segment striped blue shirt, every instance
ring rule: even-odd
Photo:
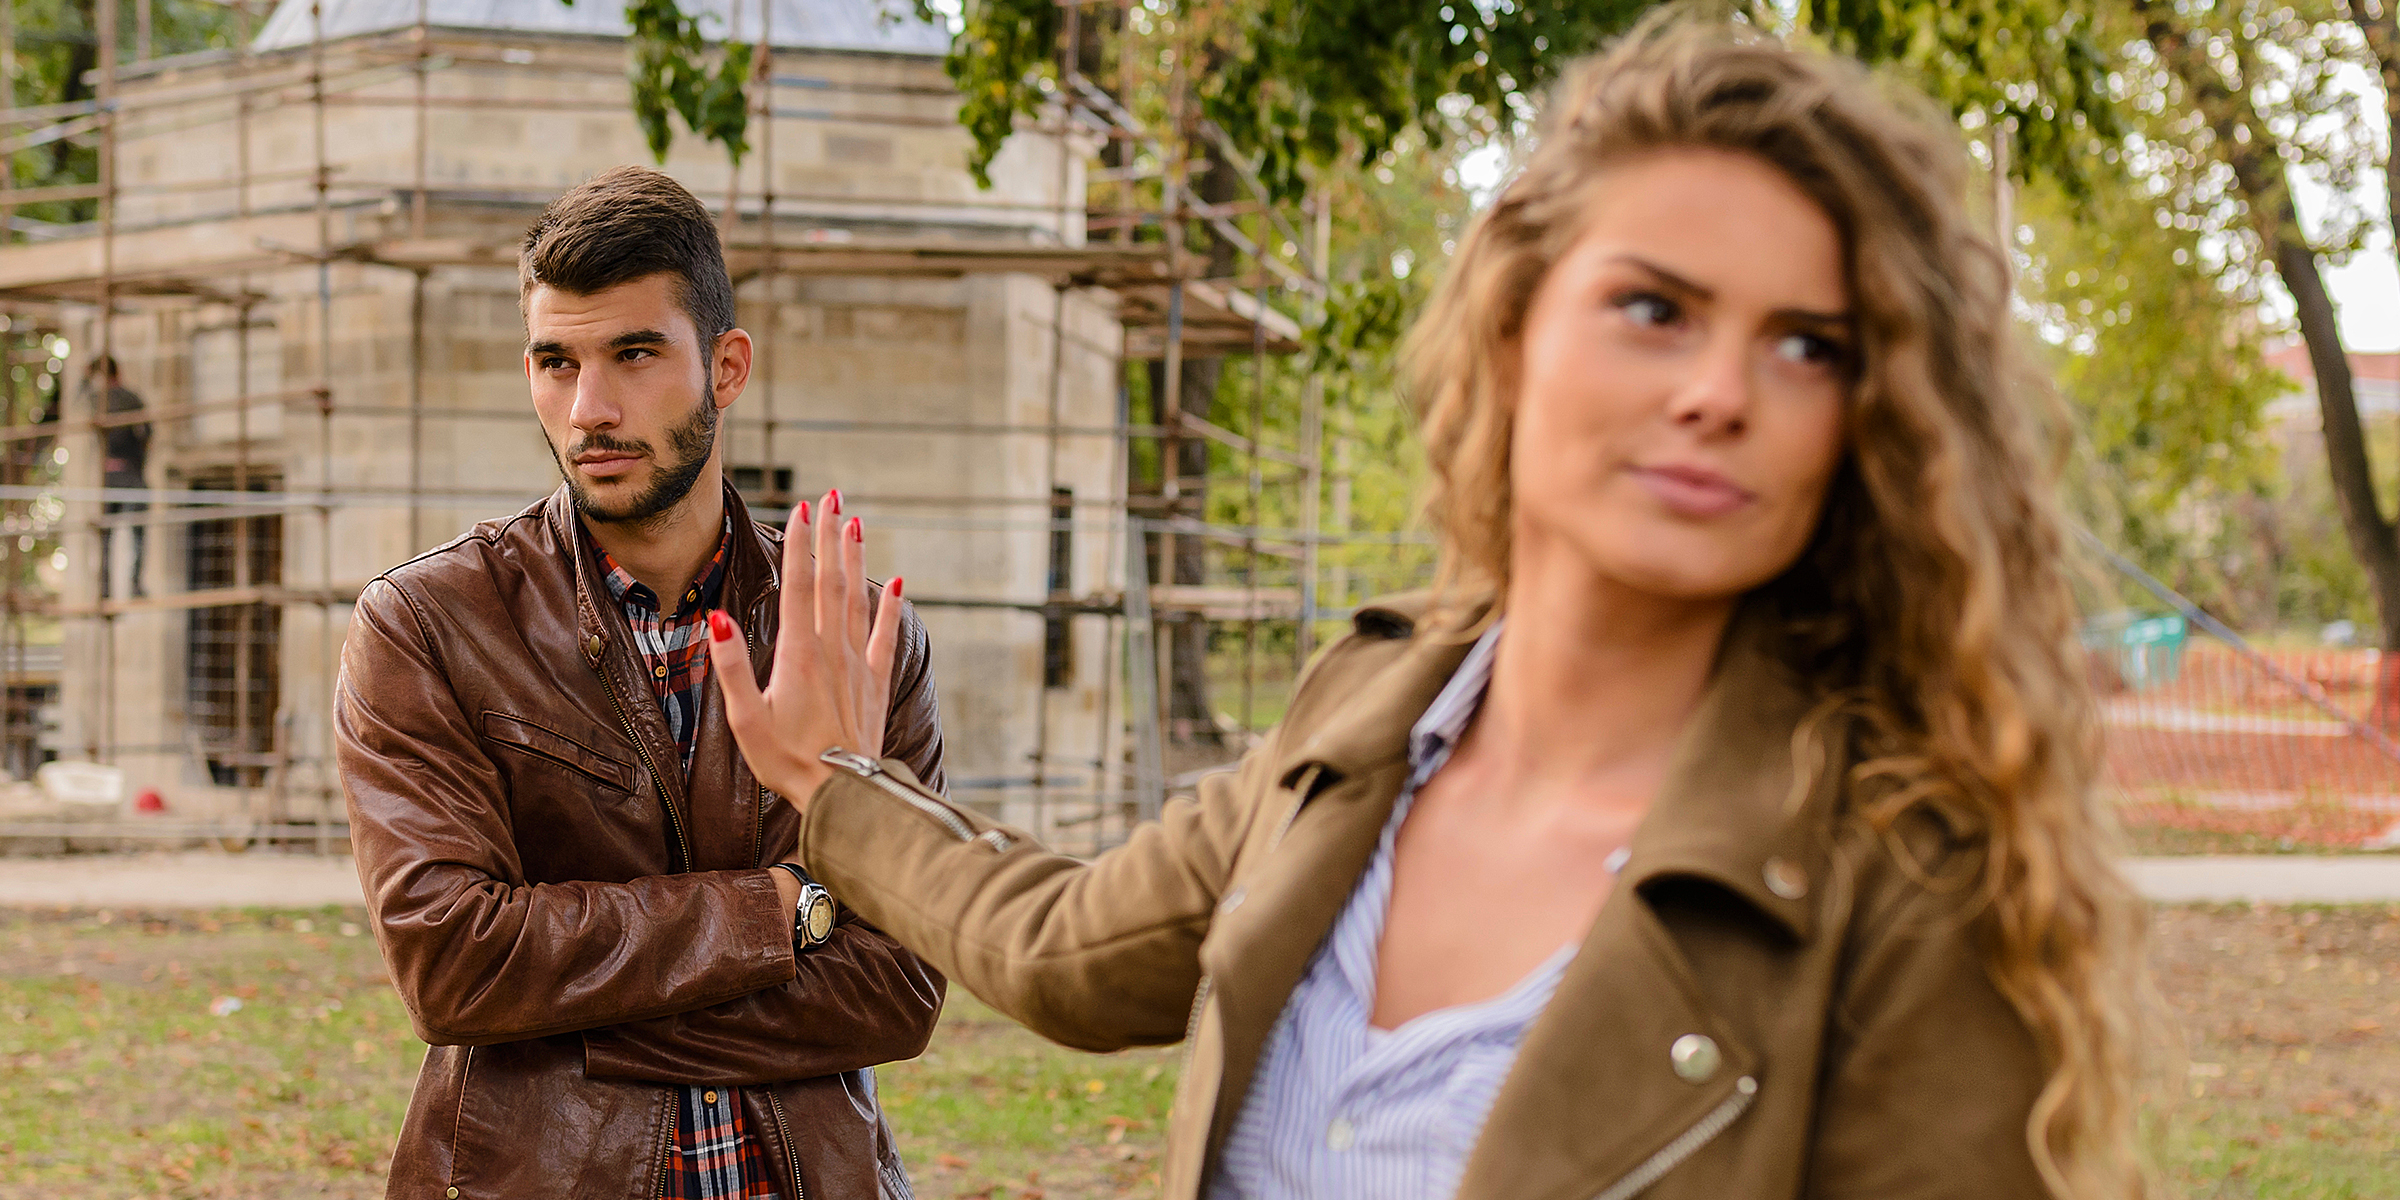
[[[1528,1027],[1547,1005],[1577,947],[1567,943],[1505,993],[1481,1002],[1426,1013],[1388,1032],[1371,1026],[1378,949],[1391,899],[1395,840],[1419,787],[1441,769],[1487,693],[1500,628],[1497,624],[1479,640],[1410,734],[1410,773],[1365,872],[1270,1033],[1257,1074],[1230,1134],[1209,1200],[1449,1200]]]

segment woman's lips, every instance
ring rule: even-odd
[[[1632,472],[1645,488],[1671,511],[1681,516],[1700,518],[1725,515],[1751,503],[1756,496],[1715,472],[1693,467],[1633,467]]]

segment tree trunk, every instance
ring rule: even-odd
[[[2338,318],[2314,250],[2307,244],[2292,197],[2289,172],[2270,126],[2260,118],[2244,90],[2247,80],[2229,80],[2191,36],[2170,0],[2134,0],[2133,8],[2145,20],[2145,36],[2176,75],[2210,127],[2217,155],[2231,170],[2256,232],[2270,250],[2276,271],[2291,295],[2316,384],[2329,474],[2347,539],[2374,592],[2384,652],[2370,721],[2385,727],[2400,727],[2400,547],[2392,521],[2381,511]]]
[[[1174,617],[1166,633],[1169,649],[1168,728],[1177,740],[1214,746],[1225,744],[1217,723],[1207,672],[1210,623],[1195,613]],[[1173,467],[1180,482],[1178,501],[1170,517],[1206,520],[1209,474],[1209,442],[1192,435],[1179,440],[1178,462]],[[1184,357],[1179,395],[1180,413],[1160,413],[1161,423],[1175,423],[1183,412],[1205,419],[1210,416],[1223,372],[1223,359]],[[1205,169],[1194,182],[1194,191],[1203,203],[1221,206],[1240,195],[1240,178],[1215,142],[1207,142]],[[1206,582],[1206,539],[1196,536],[1176,536],[1172,583],[1195,586]],[[1238,250],[1227,238],[1207,236],[1207,275],[1213,279],[1229,278],[1238,264]],[[1166,393],[1163,362],[1150,364],[1152,396],[1162,403]]]

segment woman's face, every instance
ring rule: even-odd
[[[1746,154],[1694,149],[1658,152],[1615,168],[1595,190],[1581,235],[1545,276],[1531,301],[1520,340],[1512,447],[1515,572],[1566,566],[1643,594],[1692,601],[1729,599],[1779,575],[1806,548],[1840,459],[1854,335],[1841,239],[1826,213],[1776,169]]]

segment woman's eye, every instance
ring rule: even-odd
[[[1653,326],[1670,324],[1681,317],[1681,309],[1674,301],[1653,292],[1632,292],[1617,297],[1611,302],[1636,325]]]
[[[1788,361],[1817,365],[1839,365],[1847,359],[1846,347],[1831,339],[1811,334],[1793,333],[1780,338],[1775,345],[1775,354]]]

